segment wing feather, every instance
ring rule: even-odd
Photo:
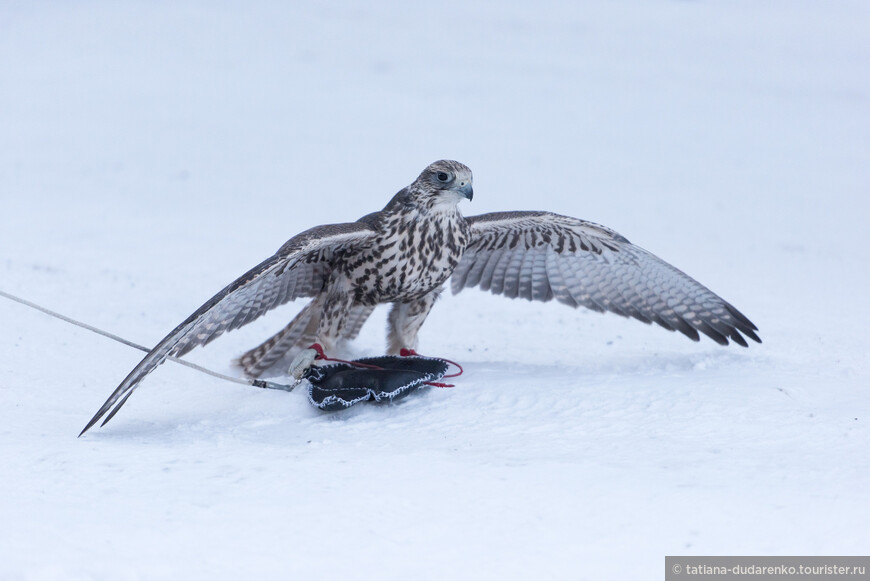
[[[479,284],[482,276],[482,274],[488,260],[489,253],[485,253],[480,257],[485,259],[475,261],[471,264],[466,274],[466,286],[475,286]]]
[[[575,308],[579,305],[574,299],[569,291],[567,283],[559,265],[559,256],[553,248],[548,247],[546,254],[546,274],[555,297],[557,301]]]
[[[303,296],[314,296],[324,285],[323,274],[328,271],[324,266],[329,264],[338,251],[366,247],[377,235],[369,226],[358,222],[315,227],[292,238],[280,248],[276,254],[254,267],[211,298],[157,344],[119,385],[81,432],[82,435],[111,410],[103,425],[114,415],[145,376],[162,363],[169,356],[183,355],[196,346],[205,345],[224,333],[245,325],[279,305]]]
[[[342,332],[342,337],[348,340],[352,340],[356,338],[364,324],[374,310],[374,306],[358,305],[354,305],[348,318],[348,322]]]
[[[474,258],[476,251],[467,248],[463,256],[464,260],[460,261],[456,268],[455,268],[451,277],[451,287],[454,293],[459,291],[455,290],[465,287],[471,267],[477,262]]]
[[[532,276],[537,249],[530,249],[525,252],[518,273],[518,297],[531,301],[532,299]]]
[[[598,302],[594,298],[591,291],[587,288],[583,279],[575,269],[571,268],[570,260],[570,256],[566,259],[565,255],[560,255],[557,264],[563,276],[567,283],[569,291],[573,299],[577,304],[598,312],[604,312],[604,307]]]
[[[509,298],[517,298],[519,293],[519,278],[522,264],[525,257],[526,250],[524,246],[519,246],[512,249],[509,254],[508,263],[505,270],[504,295]]]
[[[481,290],[489,290],[493,281],[493,275],[501,257],[505,254],[505,249],[497,249],[491,252],[481,273],[481,279],[479,283]]]
[[[545,302],[553,299],[553,293],[547,275],[547,270],[546,266],[547,260],[547,254],[545,249],[534,252],[534,262],[531,275],[532,281],[532,300]]]
[[[756,326],[732,305],[681,271],[607,228],[590,222],[546,212],[506,212],[480,215],[468,218],[471,234],[469,245],[455,272],[451,285],[454,293],[478,285],[485,290],[508,297],[544,301],[554,298],[571,306],[583,306],[596,311],[609,311],[650,324],[654,322],[665,329],[679,331],[694,341],[699,340],[699,331],[723,346],[731,341],[746,347],[746,337],[760,343]]]
[[[504,288],[506,271],[511,258],[511,252],[506,249],[501,249],[498,262],[493,273],[493,277],[492,281],[491,290],[494,294],[501,294]]]

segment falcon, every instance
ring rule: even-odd
[[[387,350],[390,355],[417,348],[419,331],[449,277],[453,293],[472,287],[510,298],[544,301],[554,300],[570,306],[611,312],[681,333],[698,342],[700,332],[723,346],[732,341],[746,348],[747,338],[760,343],[756,326],[737,309],[694,279],[608,228],[583,220],[541,211],[498,212],[464,218],[458,209],[459,201],[473,199],[472,171],[462,163],[443,159],[426,167],[413,183],[399,191],[381,211],[368,214],[355,222],[318,226],[291,238],[274,254],[225,287],[168,334],[133,369],[84,428],[80,436],[108,413],[103,425],[113,417],[144,378],[170,356],[178,357],[254,320],[278,306],[299,298],[311,299],[284,329],[239,357],[239,365],[249,377],[288,373],[298,379],[317,357],[316,343],[329,352],[340,339],[354,339],[377,304],[389,303]]]

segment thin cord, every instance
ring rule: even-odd
[[[85,329],[146,353],[151,352],[148,348],[88,324],[76,320],[24,299],[0,290],[0,296],[29,307],[55,318]],[[276,389],[284,391],[292,391],[295,385],[288,385],[257,379],[247,380],[222,374],[182,359],[168,355],[167,359],[209,375],[221,379],[239,384],[270,389]]]

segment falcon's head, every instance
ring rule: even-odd
[[[473,196],[473,179],[471,170],[460,162],[449,160],[439,160],[428,166],[419,176],[413,184],[419,190],[433,197],[436,202],[448,202],[456,204],[463,199],[471,200]]]

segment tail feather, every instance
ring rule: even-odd
[[[318,301],[314,300],[304,307],[289,324],[280,331],[256,347],[246,352],[239,358],[238,362],[247,376],[254,378],[260,377],[288,354],[291,350],[295,351],[309,345],[314,342],[319,321],[320,305]]]
[[[322,307],[322,299],[318,297],[313,300],[283,329],[256,347],[243,354],[237,361],[247,376],[254,378],[262,377],[272,371],[280,374],[287,371],[287,366],[300,351],[317,341],[317,335]],[[351,340],[355,338],[373,310],[373,306],[354,305],[351,310],[341,333],[341,339]]]
[[[348,340],[352,340],[356,338],[359,332],[375,308],[374,306],[369,306],[355,305],[352,309],[347,323],[342,332],[342,338]]]

